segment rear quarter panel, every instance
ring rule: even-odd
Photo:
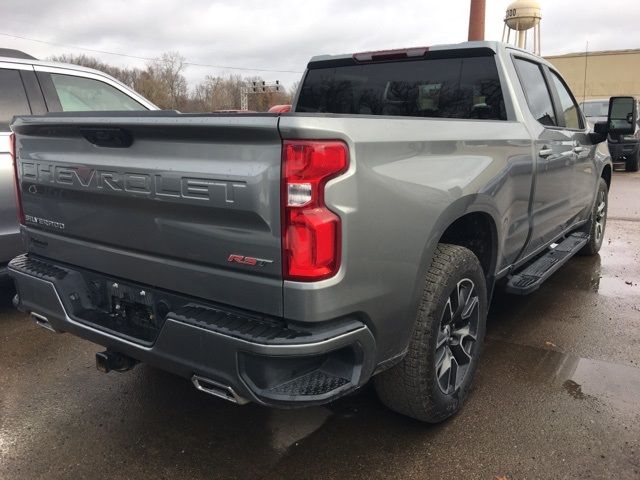
[[[283,307],[285,318],[303,321],[321,321],[357,311],[374,332],[378,346],[378,361],[382,361],[402,351],[408,342],[426,269],[430,263],[433,251],[444,230],[456,219],[468,212],[479,211],[489,214],[494,220],[499,241],[497,252],[498,265],[509,263],[523,246],[528,232],[528,209],[532,175],[531,140],[523,125],[516,122],[419,119],[414,118],[292,114],[281,116],[279,127],[283,138],[342,139],[349,145],[351,166],[345,175],[331,181],[326,187],[326,203],[340,215],[343,223],[342,260],[340,271],[334,278],[315,283],[285,282]]]

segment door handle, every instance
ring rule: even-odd
[[[552,149],[545,146],[539,152],[539,156],[543,158],[546,158],[552,155],[553,151]]]
[[[584,147],[580,146],[577,146],[573,148],[573,152],[576,153],[580,153],[584,151]]]

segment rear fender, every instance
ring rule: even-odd
[[[437,246],[447,228],[460,218],[469,213],[483,213],[490,216],[495,227],[491,267],[487,276],[487,289],[490,299],[495,279],[496,265],[496,260],[499,256],[499,239],[502,235],[500,230],[499,213],[490,196],[476,194],[459,198],[446,208],[441,214],[431,230],[431,234],[425,243],[420,258],[418,273],[415,281],[411,304],[411,311],[417,312],[424,287],[427,271],[430,266]],[[405,351],[412,333],[413,327],[405,339]]]

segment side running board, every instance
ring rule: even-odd
[[[510,276],[505,289],[507,293],[519,295],[527,295],[538,289],[543,282],[547,279],[573,256],[588,242],[590,237],[587,233],[577,232],[570,235],[555,247],[520,271]]]

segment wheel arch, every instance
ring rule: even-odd
[[[454,220],[446,229],[441,236],[438,243],[444,243],[462,246],[471,250],[478,259],[488,282],[493,277],[497,260],[497,229],[495,221],[491,215],[482,211],[471,211]]]
[[[430,265],[438,243],[450,243],[468,248],[478,257],[483,268],[487,282],[487,291],[490,299],[492,294],[497,264],[500,252],[500,233],[499,210],[495,207],[492,197],[476,194],[459,198],[446,208],[437,219],[424,246],[420,261],[420,266],[413,298],[415,307],[420,295],[426,272]],[[480,244],[475,234],[470,236],[469,225],[479,225],[481,229]]]
[[[451,235],[469,219],[475,219],[482,218],[487,229],[487,234],[485,238],[491,238],[491,246],[487,251],[491,253],[485,258],[486,271],[484,268],[488,301],[491,299],[495,282],[497,261],[500,254],[500,243],[501,233],[499,220],[500,216],[499,211],[495,206],[492,198],[488,196],[479,194],[474,194],[459,198],[447,206],[428,229],[428,238],[425,239],[422,252],[417,260],[418,265],[408,312],[416,312],[423,292],[427,271],[431,264],[437,246],[443,238],[462,246],[467,246],[462,241],[455,242],[455,237]],[[414,326],[412,322],[411,327],[402,341],[403,345],[401,352],[386,364],[384,368],[388,368],[403,358]]]

